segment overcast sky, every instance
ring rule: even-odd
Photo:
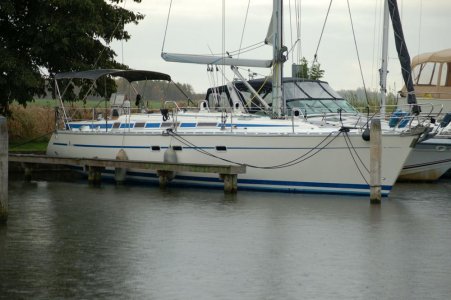
[[[191,84],[196,92],[205,93],[207,88],[211,85],[206,66],[201,65],[166,62],[160,56],[162,48],[170,0],[143,0],[139,5],[130,0],[125,3],[125,9],[142,12],[146,17],[137,25],[128,25],[127,29],[132,37],[128,42],[115,42],[111,45],[118,55],[118,61],[125,63],[134,69],[145,69],[168,73],[174,81]],[[222,0],[173,0],[164,47],[165,52],[192,54],[220,53],[223,48],[222,40]],[[318,60],[325,71],[324,79],[335,89],[355,89],[363,86],[358,63],[347,4],[347,0],[334,0],[330,12],[318,53]],[[412,58],[419,53],[436,51],[451,47],[451,0],[398,0],[407,44]],[[359,53],[362,65],[365,82],[368,88],[378,89],[379,79],[378,71],[381,63],[382,0],[349,0]],[[312,61],[318,42],[330,0],[297,0],[301,5],[301,53],[308,61]],[[243,38],[242,48],[263,41],[266,35],[272,10],[272,0],[250,0],[249,12]],[[248,4],[248,0],[225,0],[225,49],[230,52],[239,49]],[[403,85],[392,32],[390,30],[388,86],[390,90],[399,90]],[[290,17],[289,3],[294,4],[296,0],[285,0],[285,10],[284,43],[290,50],[295,33],[291,34],[289,21]],[[272,59],[272,50],[268,45],[253,52],[242,54],[243,58]],[[285,63],[285,74],[290,75],[292,60]],[[270,69],[254,69],[258,74],[269,75]],[[295,16],[293,12],[290,18],[294,21]],[[243,75],[247,76],[247,71],[243,70]]]

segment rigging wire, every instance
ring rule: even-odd
[[[377,57],[379,57],[380,50],[381,48],[379,44],[380,40],[380,27],[378,23],[376,21],[380,19],[380,15],[378,15],[379,8],[378,8],[380,1],[375,1],[374,12],[373,34],[373,40],[372,65],[371,70],[375,70],[377,62]],[[378,73],[376,72],[371,72],[371,87],[374,87],[375,83],[375,77],[374,75]],[[376,53],[377,50],[377,55]]]
[[[225,17],[226,13],[225,0],[222,0],[222,55],[223,61],[222,59],[223,64],[222,65],[223,69],[225,68],[224,59],[225,59],[226,49],[225,51],[226,45],[226,29],[225,31],[226,22]],[[222,84],[226,83],[225,82],[224,76],[222,79]]]
[[[422,26],[423,8],[423,0],[420,0],[420,8],[419,17],[418,40],[418,52],[417,52],[419,55],[421,48],[421,30]]]
[[[299,44],[300,42],[300,13],[298,10],[299,5],[298,4],[298,0],[294,0],[294,4],[292,4],[291,0],[289,2],[289,4],[290,34],[291,43],[291,47],[288,52],[289,53],[291,54],[291,58],[293,63],[295,64],[300,62],[301,56],[300,49],[301,49]],[[295,25],[295,29],[293,29],[293,20],[294,18],[294,23]],[[294,9],[294,17],[292,19],[293,11]],[[295,51],[296,46],[297,47],[297,51]]]
[[[106,40],[107,44],[109,44],[108,40],[109,41],[113,38],[114,34],[117,30],[118,29],[120,24],[124,22],[121,16],[118,21],[115,28],[114,29],[111,34],[109,39]],[[100,52],[93,66],[94,70],[96,68],[99,61],[106,49],[106,47],[104,47]],[[123,55],[124,51],[123,50],[123,40],[121,40],[122,44],[121,43],[122,59],[122,65],[124,60]],[[123,7],[125,10],[125,6],[127,1],[125,0],[124,3]],[[123,29],[125,25],[123,23]]]
[[[295,8],[296,18],[297,36],[297,40],[300,41],[301,39],[301,28],[302,30],[301,23],[301,12],[302,0],[295,0]],[[300,60],[302,56],[302,45],[301,43],[297,49],[298,49],[297,59]],[[299,1],[299,5],[298,3]]]
[[[353,22],[352,15],[350,7],[349,0],[347,0],[347,3],[348,9],[351,25],[356,52],[359,65],[360,73],[364,89],[367,104],[369,107],[369,99],[366,87],[365,80],[363,74],[362,66],[358,49],[354,27]]]
[[[356,150],[353,146],[350,139],[346,131],[344,134],[344,139],[348,149],[351,157],[356,167],[362,178],[365,182],[367,184],[369,184],[364,175],[356,160],[352,151],[353,149],[355,153],[355,154],[358,158],[369,174],[368,168],[367,170],[366,166],[362,163],[362,161],[358,155]],[[349,144],[350,142],[351,146]]]
[[[293,49],[294,46],[293,41],[293,34],[292,21],[291,4],[291,0],[289,0],[289,12],[290,10],[289,17],[290,30],[290,34],[291,48]],[[294,58],[293,52],[291,52],[292,61],[294,62],[295,61]]]
[[[259,42],[255,43],[245,47],[240,47],[240,49],[230,51],[229,49],[228,53],[232,55],[237,54],[243,53],[246,52],[242,50],[246,50],[250,49],[253,50],[266,45],[263,40]],[[220,55],[221,54],[217,54],[215,55]],[[216,54],[212,54],[214,55]]]
[[[250,0],[248,0],[248,3],[246,11],[245,18],[243,26],[243,28],[240,41],[239,49],[241,50],[242,45],[243,41],[244,35],[245,30],[248,16],[250,4]],[[241,52],[239,52],[238,54],[238,58],[239,56]]]
[[[326,15],[321,32],[320,37],[318,41],[317,47],[315,52],[313,61],[312,62],[312,67],[315,62],[317,62],[317,56],[321,42],[322,38],[325,28],[327,22],[331,7],[333,0],[330,0],[330,1]]]
[[[173,1],[171,0],[170,3],[170,4],[167,17],[165,28],[163,40],[161,52],[163,53],[164,51],[165,43],[167,35],[168,28],[170,15],[171,14],[172,4]]]

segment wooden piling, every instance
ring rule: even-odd
[[[32,179],[32,168],[29,164],[23,163],[21,163],[21,165],[24,171],[24,177],[25,181],[31,181]]]
[[[381,159],[382,155],[381,134],[381,124],[380,119],[374,119],[371,121],[370,136],[370,204],[381,204]]]
[[[7,223],[8,213],[8,133],[6,117],[0,116],[0,223]]]
[[[164,189],[166,188],[168,183],[174,178],[174,173],[173,171],[157,170],[157,174],[159,179],[159,185],[160,189]]]
[[[237,175],[235,174],[221,174],[221,178],[223,178],[224,182],[224,192],[227,193],[236,193],[237,191]]]
[[[101,173],[104,168],[95,166],[88,166],[88,183],[91,185],[96,186],[100,186],[101,184]]]

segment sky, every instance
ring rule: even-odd
[[[272,0],[173,0],[169,17],[168,16],[171,0],[143,0],[139,4],[129,0],[122,4],[126,9],[142,13],[145,17],[138,25],[128,24],[125,29],[131,34],[131,39],[126,42],[115,41],[111,45],[118,55],[116,59],[132,68],[157,71],[169,74],[174,81],[190,84],[196,93],[205,93],[208,87],[218,84],[223,84],[224,80],[207,72],[207,66],[202,65],[167,62],[161,58],[161,52],[192,54],[202,54],[221,53],[223,48],[229,52],[252,45],[263,41],[266,36],[272,11]],[[365,86],[370,89],[379,89],[379,71],[381,63],[383,0],[333,0],[321,41],[318,45],[330,0],[284,0],[284,43],[289,49],[294,49],[284,67],[285,77],[291,74],[292,58],[304,57],[311,62],[318,47],[317,59],[325,73],[323,80],[327,81],[335,90],[356,89]],[[421,53],[451,48],[450,32],[451,28],[451,0],[398,0],[404,33],[411,58]],[[390,29],[389,42],[389,71],[387,82],[389,91],[395,92],[401,89],[403,84],[392,31]],[[263,46],[254,51],[241,54],[241,58],[272,59],[272,50],[271,46]],[[294,3],[300,4],[300,42],[293,48],[293,44],[296,40]],[[257,68],[250,71],[264,76],[271,75],[271,69]],[[348,6],[349,1],[353,27],[359,56],[357,54]],[[230,79],[234,76],[226,66],[225,77]],[[247,67],[240,72],[247,78],[249,72]],[[358,57],[360,58],[363,80],[360,70]],[[249,2],[249,9],[246,17]]]

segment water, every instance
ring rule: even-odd
[[[27,183],[16,181],[10,182],[8,227],[0,227],[0,299],[45,299],[64,298],[87,299],[383,299],[451,299],[451,180],[443,180],[436,184],[398,184],[389,199],[384,199],[381,206],[371,206],[367,198],[270,193],[240,192],[235,196],[226,196],[219,190],[171,189],[163,191],[153,187],[104,185],[100,188],[89,187],[85,182],[68,183],[43,181]]]

